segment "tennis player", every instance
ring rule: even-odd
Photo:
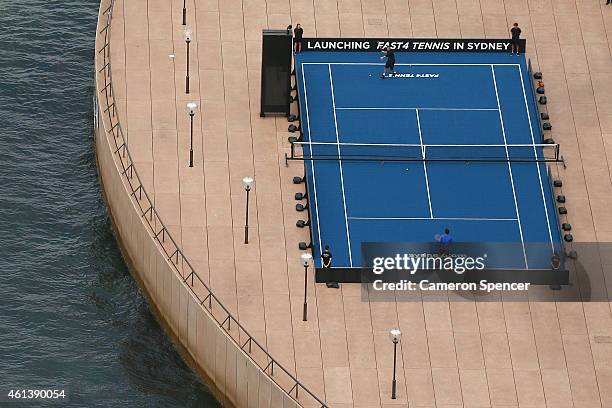
[[[444,231],[444,234],[440,235],[440,239],[439,240],[440,244],[439,251],[440,255],[448,255],[449,253],[451,243],[452,245],[453,239],[451,235],[450,236],[450,231],[447,227]]]
[[[388,70],[391,70],[392,74],[396,76],[397,73],[394,68],[395,62],[395,56],[393,51],[388,45],[383,52],[384,55],[380,57],[381,60],[385,58],[386,58],[386,61],[383,73],[380,77],[384,79],[386,77]]]

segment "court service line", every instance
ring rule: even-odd
[[[536,166],[541,190],[542,199],[544,207],[546,219],[552,251],[555,251],[554,245],[549,217],[547,206],[540,169],[539,162]],[[525,107],[526,108],[529,126],[532,142],[535,143],[535,141],[531,119],[526,94],[522,72],[521,66],[519,64],[519,75],[521,79],[521,82],[524,99]],[[533,148],[536,160],[538,155],[535,146]]]
[[[430,192],[428,177],[427,169],[427,165],[425,161],[425,148],[423,144],[422,132],[420,123],[419,110],[415,110],[418,130],[419,138],[421,146],[421,153],[423,161],[423,167],[426,185],[428,200],[429,210],[430,214],[430,218],[434,219],[433,215],[431,199]]]
[[[477,218],[449,217],[349,217],[350,220],[434,220],[457,221],[510,221],[515,222],[518,220],[515,218]]]
[[[349,229],[349,225],[347,215],[346,198],[344,186],[342,159],[338,159],[339,166],[342,195],[345,223],[347,240],[349,259],[349,263],[351,267],[353,264],[352,260],[351,243]],[[330,89],[332,101],[333,112],[335,131],[336,135],[337,147],[338,156],[341,157],[341,154],[337,119],[336,115],[335,100],[332,71],[331,70],[331,65],[328,64],[328,68],[330,83]]]
[[[525,265],[527,269],[529,268],[528,263],[523,235],[522,226],[519,212],[518,205],[514,183],[513,178],[512,167],[510,162],[508,162],[508,168],[512,189],[512,190],[519,229],[520,236],[523,250]],[[510,159],[507,145],[507,141],[505,132],[505,128],[499,98],[498,90],[496,81],[495,70],[493,65],[491,65],[491,70],[496,96],[497,102],[499,110],[499,115],[503,139],[504,139],[504,142],[506,154],[508,160]]]
[[[312,170],[313,188],[313,192],[315,208],[317,229],[320,255],[322,253],[322,247],[321,232],[319,220],[318,205],[316,184],[315,165],[314,160],[311,164]],[[302,73],[305,106],[306,110],[306,121],[308,129],[309,135],[308,140],[310,144],[309,148],[312,155],[312,147],[310,131],[311,127],[310,126],[309,115],[308,100],[306,88],[305,69],[302,63],[301,69]],[[305,177],[307,177],[307,173],[305,171]],[[305,186],[308,180],[305,180]]]
[[[414,107],[337,107],[336,110],[411,110],[434,111],[497,111],[497,108],[442,108],[436,108]]]

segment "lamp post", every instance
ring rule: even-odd
[[[186,94],[189,94],[189,54],[192,32],[190,29],[186,29],[184,33],[184,36],[186,44]]]
[[[308,253],[303,253],[302,255],[301,253],[301,258],[304,268],[304,293],[303,316],[303,321],[307,321],[307,282],[308,268],[312,260],[312,255]]]
[[[249,217],[249,194],[254,184],[254,179],[248,176],[243,178],[243,185],[246,192],[246,206],[245,229],[245,238],[244,243],[248,245],[248,239]]]
[[[182,20],[182,25],[186,25],[186,0],[183,0]]]
[[[190,117],[190,142],[189,163],[189,167],[193,167],[193,121],[195,113],[195,111],[197,108],[197,103],[195,102],[188,102],[187,105],[188,110]]]
[[[393,369],[392,390],[392,394],[391,398],[396,400],[396,372],[397,350],[397,345],[401,338],[401,332],[398,328],[390,330],[390,337],[394,345],[394,356]]]

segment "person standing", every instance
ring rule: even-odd
[[[326,245],[324,250],[321,256],[322,264],[322,266],[325,271],[325,275],[327,275],[330,271],[332,263],[332,254],[330,250],[329,245]],[[329,288],[339,288],[339,284],[336,282],[327,282],[326,286]]]
[[[445,228],[444,232],[440,237],[439,241],[440,245],[439,250],[440,255],[448,255],[450,250],[450,245],[452,244],[453,240],[452,236],[450,234],[450,230],[447,228]]]
[[[383,73],[380,77],[384,79],[386,76],[389,69],[395,76],[397,73],[394,68],[395,62],[395,56],[393,51],[388,45],[383,52],[384,55],[380,57],[381,60],[385,58],[386,58],[386,61]]]
[[[294,51],[296,54],[301,52],[302,48],[303,33],[303,29],[299,23],[295,26],[294,33]]]
[[[515,22],[510,30],[511,34],[511,55],[515,53],[515,51],[517,56],[519,55],[520,47],[520,37],[522,30],[519,28],[518,23]]]

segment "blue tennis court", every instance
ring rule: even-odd
[[[516,250],[510,263],[498,267],[517,269],[550,269],[550,257],[562,247],[546,159],[558,153],[557,146],[542,146],[533,91],[524,57],[493,53],[396,53],[398,77],[380,79],[383,65],[375,52],[304,52],[295,59],[303,137],[297,147],[305,163],[314,254],[320,254],[325,245],[331,246],[335,268],[357,268],[362,265],[361,246],[362,242],[430,242],[447,227],[456,242],[505,243]],[[316,267],[321,267],[319,257],[315,256]],[[542,245],[551,251],[541,251]]]

